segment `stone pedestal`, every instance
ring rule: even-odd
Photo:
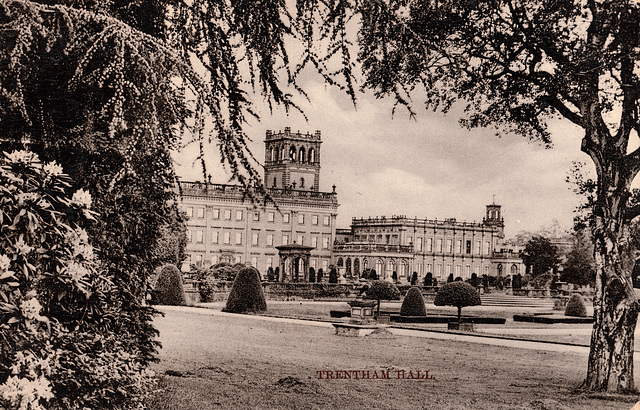
[[[375,323],[373,312],[377,302],[373,300],[365,300],[360,297],[352,301],[348,302],[351,308],[351,316],[350,323],[355,324],[359,324],[361,325],[366,324]]]
[[[449,322],[448,325],[448,330],[456,330],[472,332],[474,331],[474,327],[472,322],[466,323],[468,322]]]

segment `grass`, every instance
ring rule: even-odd
[[[579,354],[566,354],[439,340],[398,336],[351,338],[336,336],[332,328],[300,324],[282,323],[244,315],[223,315],[205,310],[178,308],[161,308],[167,316],[155,320],[163,347],[159,362],[153,368],[160,376],[159,390],[148,404],[151,409],[203,409],[218,408],[301,409],[350,408],[509,409],[547,408],[586,409],[629,409],[635,401],[633,397],[611,395],[593,396],[573,391],[585,376],[587,356]],[[350,369],[382,370],[429,370],[436,380],[318,380],[316,372],[322,370],[346,370]]]

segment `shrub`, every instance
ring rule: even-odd
[[[447,283],[450,283],[454,281],[454,279],[453,274],[450,274],[447,279]]]
[[[167,264],[162,269],[158,277],[155,290],[156,298],[156,303],[163,305],[169,305],[182,306],[186,305],[186,298],[182,281],[182,274],[174,264]]]
[[[398,277],[396,272],[394,271],[392,274],[392,279],[394,283],[397,283],[398,281]]]
[[[237,313],[256,312],[263,312],[267,309],[264,293],[260,281],[259,273],[254,267],[245,267],[237,274],[232,286],[225,308],[222,310],[225,312]]]
[[[378,280],[378,276],[375,270],[376,269],[371,269],[369,276],[369,279],[372,280]]]
[[[512,288],[515,289],[520,289],[522,286],[522,275],[520,274],[518,274],[513,276],[512,284]]]
[[[476,287],[478,286],[480,282],[479,277],[478,279],[476,272],[472,273],[469,283],[474,287]]]
[[[211,277],[207,279],[202,280],[198,283],[198,287],[200,298],[200,302],[207,303],[213,301],[216,287],[215,282]]]
[[[400,311],[400,316],[426,316],[426,309],[423,297],[421,291],[418,287],[411,287],[407,293],[403,301]]]
[[[338,283],[338,275],[336,270],[335,267],[331,267],[329,274],[329,283]]]
[[[586,308],[585,303],[581,295],[575,294],[570,297],[565,310],[565,316],[585,317],[587,316],[587,312]]]
[[[429,272],[425,275],[424,282],[424,286],[433,286],[433,277],[431,272]]]
[[[309,281],[310,283],[314,283],[316,279],[315,269],[312,267],[310,267],[309,270]]]
[[[274,271],[272,267],[269,267],[267,270],[267,280],[270,282],[274,281],[275,277]]]
[[[418,276],[417,272],[413,272],[412,276],[411,277],[411,285],[414,286],[416,285],[418,280]]]
[[[462,307],[480,305],[481,301],[479,296],[475,288],[467,283],[460,281],[447,283],[439,289],[434,301],[434,305],[439,306],[456,306],[458,309],[458,323],[460,320]]]
[[[124,302],[112,276],[97,257],[85,228],[99,216],[90,210],[91,196],[81,189],[68,196],[72,181],[56,163],[40,163],[33,153],[20,151],[0,157],[0,214],[4,222],[0,223],[0,356],[0,408],[14,409],[19,408],[135,408],[141,405],[153,382],[146,369],[148,358],[141,349],[155,332],[141,325],[144,335],[131,331],[128,326],[134,319],[142,319],[148,326],[151,319],[136,315],[141,312],[122,309]]]
[[[367,298],[377,300],[378,304],[377,310],[377,314],[379,317],[380,307],[380,300],[399,300],[401,296],[400,292],[395,284],[386,281],[376,280],[371,283],[371,285],[366,292]]]

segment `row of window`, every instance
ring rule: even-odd
[[[453,239],[446,239],[446,242],[441,238],[436,238],[434,250],[434,242],[433,238],[426,238],[426,245],[423,237],[418,237],[415,246],[416,252],[430,252],[445,253],[466,254],[471,255],[473,249],[473,254],[478,255],[490,255],[491,251],[491,241],[485,241],[483,250],[481,240],[475,241],[475,246],[472,250],[472,240],[465,240],[463,249],[463,240],[455,240],[455,251]],[[354,240],[359,241],[397,245],[399,236],[397,235],[356,235]],[[413,245],[413,238],[408,236],[408,243]]]
[[[207,267],[222,262],[222,261],[219,255],[210,255],[210,260],[204,260],[204,255],[200,253],[189,255],[188,260],[189,264],[193,264],[199,267]],[[251,256],[250,262],[252,266],[257,268],[265,278],[268,267],[275,269],[278,263],[278,256],[266,256],[264,266],[259,266],[259,256]],[[328,270],[329,261],[325,259],[321,261],[317,258],[311,258],[309,262],[310,266],[316,270],[317,270],[321,267],[324,272]],[[238,254],[233,256],[233,263],[243,263],[242,255]],[[224,261],[228,262],[230,261],[226,260]]]
[[[245,210],[235,210],[235,221],[243,221],[245,216]],[[202,206],[195,209],[196,218],[205,219],[205,210]],[[233,212],[229,209],[223,209],[223,220],[232,220]],[[267,211],[267,221],[274,223],[276,211]],[[282,214],[282,223],[290,223],[291,215],[288,211]],[[220,219],[220,209],[211,209],[211,215],[212,219]],[[303,213],[298,213],[297,220],[300,225],[305,224],[306,215]],[[262,211],[253,211],[253,221],[260,221]],[[319,215],[311,215],[311,225],[319,225]],[[187,207],[186,210],[187,217],[192,218],[194,217],[194,207]],[[330,215],[323,215],[323,226],[330,226]]]
[[[234,233],[230,231],[223,231],[222,234],[218,231],[211,231],[211,244],[239,245],[243,245],[244,232],[238,231]],[[254,232],[251,237],[251,245],[256,247],[262,245],[261,238],[266,238],[265,246],[274,247],[274,239],[276,234],[272,233],[267,234]],[[195,230],[187,230],[188,242],[200,244],[204,243],[204,231],[200,229]],[[287,245],[293,242],[291,233],[282,233],[280,245]],[[296,239],[296,244],[303,245],[307,245],[306,235],[302,233],[298,233]],[[330,236],[324,235],[322,238],[322,250],[328,250],[330,245]],[[320,235],[311,235],[310,246],[317,248]]]

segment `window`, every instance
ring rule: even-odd
[[[193,217],[193,209],[192,207],[188,207],[186,211],[187,217],[189,217],[189,218]]]
[[[471,254],[471,240],[467,240],[466,243],[466,254]]]
[[[201,230],[197,230],[196,233],[196,242],[199,243],[203,243],[203,231]]]
[[[218,209],[213,209],[212,212],[212,218],[215,219],[219,219],[220,215],[220,210]]]
[[[267,234],[267,246],[273,246],[274,235],[272,234]]]
[[[481,241],[476,241],[475,248],[475,254],[478,255],[481,253]]]
[[[461,240],[457,240],[456,242],[456,246],[455,251],[457,254],[461,254],[462,252],[462,242]]]
[[[297,236],[297,244],[302,245],[304,245],[304,234],[299,233]]]
[[[304,224],[305,217],[304,219],[304,217],[305,215],[301,213],[299,214],[298,215],[298,224]]]
[[[426,266],[426,273],[432,273],[432,266],[433,265],[429,264],[424,265]]]
[[[218,243],[219,239],[219,232],[217,231],[213,231],[212,234],[212,239],[211,243],[216,244]]]
[[[233,262],[238,263],[242,263],[242,259],[241,255],[236,255],[235,257],[235,261]]]
[[[452,253],[453,249],[452,248],[452,241],[451,239],[447,239],[446,242],[446,249],[447,253]]]
[[[253,220],[254,221],[260,221],[260,211],[254,211]]]
[[[329,242],[330,238],[328,236],[324,236],[326,237],[323,237],[323,248],[321,248],[325,250],[329,249]]]
[[[230,232],[224,232],[224,244],[230,244]]]
[[[475,265],[474,268],[474,273],[477,275],[479,275],[480,271],[480,269],[479,265]]]
[[[423,248],[423,239],[424,238],[421,237],[417,238],[417,250],[418,252],[422,252]]]
[[[268,215],[268,222],[274,222],[275,220],[275,212],[269,212]]]
[[[442,277],[442,264],[437,264],[436,267],[436,276],[438,277]]]
[[[212,255],[212,263],[213,265],[218,264],[219,260],[219,259],[218,255]]]
[[[193,231],[189,230],[187,232],[187,238],[188,242],[192,242],[192,232]]]
[[[273,267],[273,257],[271,256],[267,256],[266,259],[266,264],[267,268],[272,267]]]
[[[427,252],[432,252],[433,250],[433,238],[428,238],[427,241]]]
[[[438,238],[437,241],[437,252],[443,253],[442,252],[443,247],[443,242],[442,238]]]
[[[317,243],[318,237],[314,235],[313,237],[312,235],[311,241],[311,245],[313,248],[317,248]]]
[[[235,239],[235,244],[237,245],[241,245],[242,243],[242,232],[236,232]]]
[[[461,265],[456,265],[455,268],[455,273],[456,277],[461,277],[461,273],[462,273],[461,269]]]
[[[282,243],[283,245],[287,245],[289,242],[289,235],[287,234],[283,234],[282,239]]]
[[[252,256],[251,261],[251,265],[256,268],[257,268],[258,261],[258,257],[256,256]]]
[[[485,275],[489,275],[489,268],[490,267],[486,266],[484,268],[484,273]]]
[[[197,211],[197,217],[202,219],[203,217],[204,219],[204,208],[198,208]]]
[[[252,238],[252,245],[254,246],[258,246],[259,240],[259,234],[257,233],[253,233]]]
[[[195,255],[195,261],[197,266],[201,266],[203,258],[203,255],[199,254]]]
[[[490,241],[486,241],[485,244],[485,249],[484,251],[485,255],[489,255],[490,253]]]
[[[310,260],[310,267],[314,269],[315,271],[317,268],[317,264],[318,260],[314,258]]]
[[[329,226],[330,224],[330,217],[329,215],[325,215],[323,218],[323,225],[325,226]]]
[[[470,265],[466,265],[465,268],[465,275],[468,279],[471,275],[471,267]]]
[[[231,210],[227,209],[226,209],[224,213],[224,219],[227,220],[231,220]]]
[[[451,268],[451,264],[446,264],[446,268],[445,273],[447,276],[448,277],[452,272]]]
[[[290,223],[290,214],[288,213],[284,213],[283,216],[283,223]]]
[[[241,210],[237,210],[236,213],[236,220],[239,221],[243,220],[243,211]]]
[[[323,260],[322,263],[322,268],[324,273],[325,271],[325,275],[328,267],[328,262],[327,260]]]
[[[318,225],[318,215],[313,215],[312,218],[312,225]]]

